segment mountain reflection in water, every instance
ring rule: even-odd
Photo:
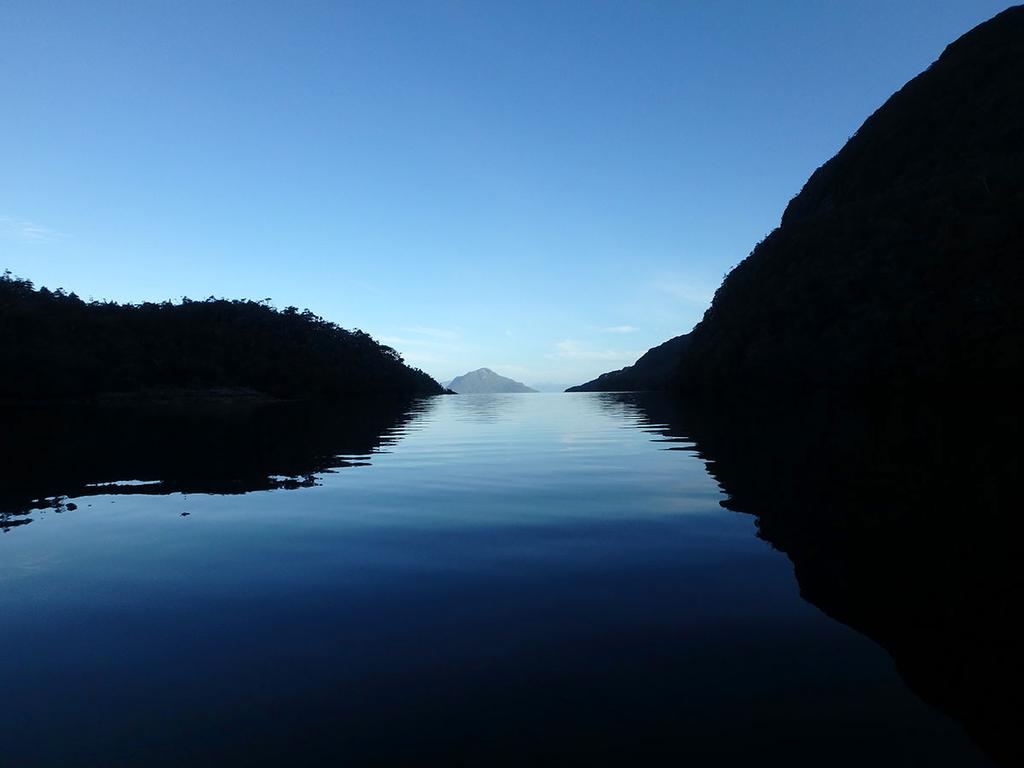
[[[493,765],[766,764],[858,766],[865,764],[989,765],[958,727],[908,694],[881,649],[799,599],[787,561],[756,537],[750,517],[720,507],[757,515],[759,535],[791,558],[805,600],[885,646],[916,694],[960,721],[986,750],[1013,765],[1020,666],[1009,639],[1021,589],[1013,566],[1021,537],[1009,495],[1019,474],[1017,420],[978,406],[971,414],[906,402],[899,408],[859,409],[824,403],[791,410],[700,413],[661,395],[612,394],[456,396],[414,401],[141,408],[30,409],[2,412],[0,508],[0,659],[0,686],[9,702],[4,756],[14,765]]]
[[[979,744],[1007,765],[1024,765],[1022,686],[1024,667],[1016,628],[1022,618],[1024,522],[1020,513],[1019,487],[1024,474],[1024,420],[1018,393],[982,392],[955,392],[946,397],[922,396],[859,404],[818,399],[787,408],[766,406],[716,411],[692,409],[682,402],[639,394],[609,395],[616,409],[629,402],[673,439],[693,443],[729,499],[722,506],[756,516],[759,535],[791,558],[803,597],[832,617],[872,637],[891,653],[904,679],[922,698],[961,721]]]

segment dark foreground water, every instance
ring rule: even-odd
[[[926,705],[905,687],[886,651],[801,599],[789,559],[757,537],[753,517],[721,508],[724,496],[689,442],[655,421],[634,396],[582,395],[443,396],[402,408],[366,403],[335,414],[279,409],[277,413],[185,416],[67,415],[58,433],[24,415],[6,436],[23,435],[38,453],[9,483],[0,546],[0,764],[4,766],[535,764],[570,765],[988,765],[958,724]],[[24,454],[8,441],[8,468]]]

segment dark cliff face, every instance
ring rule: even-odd
[[[928,70],[906,84],[872,115],[839,153],[813,174],[797,197],[788,205],[781,222],[784,227],[898,190],[926,193],[930,190],[972,185],[1007,190],[999,182],[1019,183],[1019,176],[1004,164],[1005,157],[1020,156],[1022,138],[1020,132],[1024,95],[1024,53],[1021,49],[1024,36],[1024,6],[1009,9],[950,44]]]
[[[1013,7],[949,45],[938,61],[888,100],[833,159],[817,170],[785,211],[781,225],[728,275],[672,371],[657,384],[718,398],[753,393],[805,392],[809,389],[861,390],[967,378],[1019,376],[1024,366],[1024,7]]]
[[[870,118],[839,154],[818,170],[788,207],[780,227],[728,276],[699,327],[679,372],[679,383],[687,389],[719,393],[756,387],[773,391],[807,386],[859,390],[984,376],[997,378],[1021,370],[1024,357],[1024,10],[1014,7],[950,45],[937,62],[903,88]]]
[[[774,409],[759,407],[693,408],[680,399],[656,394],[621,394],[651,422],[676,437],[690,439],[729,499],[722,506],[757,517],[759,535],[791,558],[802,596],[830,616],[873,638],[890,653],[906,682],[920,697],[961,722],[982,748],[1007,766],[1024,764],[1024,746],[1019,738],[1024,667],[1018,643],[1024,581],[1020,568],[1024,521],[1018,512],[1021,479],[1024,475],[1024,410],[1013,392],[984,389],[945,399],[922,398],[839,401],[830,396]]]

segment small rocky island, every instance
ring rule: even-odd
[[[448,388],[459,394],[512,393],[532,393],[537,391],[517,381],[498,374],[488,368],[484,367],[467,373],[457,377],[447,384]]]

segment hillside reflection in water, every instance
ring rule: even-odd
[[[752,463],[731,453],[752,438],[766,455],[793,449],[777,432],[711,431],[669,401],[642,395],[527,395],[444,397],[404,404],[356,403],[333,409],[287,406],[242,410],[78,413],[48,422],[36,413],[5,433],[4,460],[17,471],[2,493],[6,522],[34,519],[0,537],[0,658],[0,687],[9,703],[4,755],[14,765],[555,764],[613,765],[691,761],[722,766],[771,761],[795,765],[861,765],[883,754],[900,764],[989,765],[957,725],[910,694],[880,647],[801,600],[789,561],[758,538],[752,518],[724,509],[716,477],[742,511],[758,512],[772,486],[751,484]],[[804,568],[765,514],[760,532],[793,557],[807,598],[852,624],[807,587]],[[780,457],[772,483],[815,486]]]

